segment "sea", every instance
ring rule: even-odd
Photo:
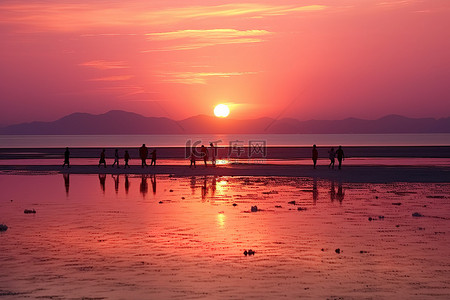
[[[342,145],[347,146],[450,146],[450,133],[442,133],[422,134],[417,134],[216,134],[150,135],[0,135],[0,148],[60,148],[69,146],[73,148],[92,147],[137,147],[144,143],[152,147],[183,147],[188,144],[201,143],[207,145],[211,142],[215,143],[218,147],[225,147],[237,143],[245,145],[255,142],[264,142],[269,147],[309,147],[314,144],[325,147]]]

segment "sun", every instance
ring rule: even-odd
[[[217,118],[218,117],[224,118],[228,116],[230,112],[230,110],[228,106],[224,104],[218,104],[214,109],[214,114]]]

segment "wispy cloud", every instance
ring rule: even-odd
[[[123,61],[116,61],[96,60],[91,60],[93,61],[88,61],[80,64],[80,66],[92,67],[93,68],[102,70],[119,69],[123,69],[128,68],[128,65]]]
[[[163,77],[162,81],[164,82],[186,84],[206,84],[208,79],[213,78],[228,78],[237,76],[252,75],[259,73],[257,72],[180,72],[178,73],[174,72],[172,73],[165,73],[159,76]]]
[[[133,75],[116,75],[114,76],[109,76],[97,78],[90,79],[89,81],[123,81],[128,80],[134,77]]]
[[[178,44],[144,51],[143,52],[161,51],[184,50],[195,49],[217,45],[251,43],[256,43],[263,42],[265,37],[271,34],[269,31],[263,30],[244,30],[246,31],[231,29],[209,29],[207,30],[182,30],[170,32],[153,33],[147,34],[149,39],[155,41],[174,41]]]
[[[326,9],[326,5],[309,5],[305,6],[293,5],[274,5],[255,3],[232,3],[221,5],[204,5],[167,8],[157,7],[149,1],[131,1],[111,3],[98,2],[90,3],[61,3],[57,1],[48,1],[37,3],[22,3],[14,1],[5,1],[0,4],[0,24],[19,25],[22,30],[31,31],[92,31],[98,29],[105,29],[112,30],[113,28],[142,27],[151,25],[172,24],[181,22],[190,19],[221,18],[234,17],[264,17],[320,11]]]

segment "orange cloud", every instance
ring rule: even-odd
[[[155,33],[147,34],[147,35],[150,40],[161,41],[180,41],[178,45],[165,47],[143,51],[144,52],[161,51],[183,50],[203,48],[209,46],[229,44],[252,43],[256,43],[265,41],[262,37],[272,34],[268,31],[264,30],[246,30],[244,31],[232,29],[210,29],[208,30],[182,30],[170,32]]]
[[[228,78],[236,76],[253,75],[259,72],[180,72],[178,73],[167,73],[160,75],[164,78],[162,81],[171,83],[192,84],[206,84],[209,78]]]
[[[128,68],[127,64],[125,62],[121,61],[112,61],[98,60],[95,60],[91,61],[85,62],[79,65],[82,66],[91,67],[93,68],[102,70],[117,69],[123,69]]]

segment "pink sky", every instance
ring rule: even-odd
[[[367,0],[241,1],[141,0],[119,1],[66,1],[62,0],[30,1],[1,0],[0,5],[0,94],[1,100],[0,125],[36,120],[51,121],[73,112],[103,113],[113,109],[132,111],[148,116],[162,116],[179,119],[201,114],[211,114],[216,103],[231,104],[231,116],[235,118],[292,117],[302,120],[313,119],[339,119],[350,117],[373,119],[389,114],[399,114],[411,117],[450,117],[450,0],[403,0],[383,1]]]

